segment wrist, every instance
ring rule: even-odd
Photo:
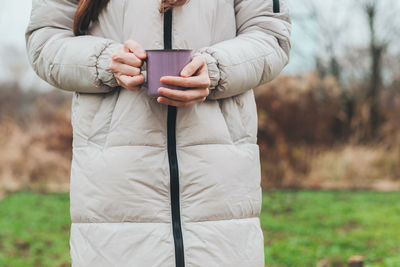
[[[215,89],[218,85],[220,78],[220,71],[219,69],[217,60],[210,54],[204,51],[198,51],[193,53],[193,57],[197,56],[201,56],[204,58],[207,65],[208,72],[210,80],[210,85],[209,89],[211,90]]]
[[[98,57],[96,66],[97,70],[98,80],[99,78],[100,82],[111,87],[115,87],[119,85],[118,84],[115,77],[114,78],[114,73],[111,71],[109,67],[111,62],[113,53],[118,50],[120,50],[123,46],[122,44],[118,43],[109,43],[102,51]]]

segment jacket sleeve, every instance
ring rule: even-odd
[[[273,80],[282,70],[287,64],[289,59],[291,23],[288,7],[285,0],[235,0],[234,5],[236,20],[236,26],[237,32],[235,38],[217,43],[210,46],[201,48],[192,54],[204,56],[209,70],[209,74],[211,82],[209,99],[214,99],[225,98],[240,94],[248,90]]]
[[[50,84],[60,89],[72,91],[91,93],[101,93],[108,92],[118,85],[113,74],[108,68],[110,63],[113,52],[123,47],[123,45],[113,40],[105,38],[88,35],[82,36],[75,36],[73,33],[73,21],[79,0],[33,0],[30,20],[25,31],[26,48],[30,64],[37,75]]]

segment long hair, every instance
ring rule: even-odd
[[[85,35],[91,21],[96,22],[101,11],[106,7],[110,0],[80,0],[75,15],[74,20],[73,31],[76,36],[81,35]],[[160,5],[159,10],[160,13],[163,13],[174,7],[181,6],[185,4],[189,0],[163,0]]]

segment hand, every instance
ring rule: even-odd
[[[182,77],[176,76],[165,76],[161,77],[160,81],[165,84],[184,87],[193,89],[178,90],[161,87],[158,89],[158,93],[163,96],[158,97],[157,100],[160,103],[180,107],[185,107],[198,102],[203,102],[209,94],[210,78],[209,78],[207,65],[205,59],[201,56],[195,56],[189,64],[187,64],[181,72]]]
[[[111,62],[109,68],[114,74],[114,78],[115,77],[118,84],[119,85],[129,90],[138,91],[141,87],[140,85],[145,82],[145,78],[140,69],[143,63],[143,61],[147,56],[145,50],[136,42],[132,40],[127,40],[124,44],[123,48],[113,53]]]

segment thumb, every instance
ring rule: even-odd
[[[147,55],[144,49],[140,47],[140,48],[134,51],[133,52],[137,58],[141,59],[142,60],[146,59]]]
[[[181,76],[185,77],[189,77],[193,75],[200,67],[201,69],[201,67],[203,63],[200,57],[199,56],[195,56],[190,63],[185,66],[181,72]]]
[[[124,48],[125,48],[127,52],[131,52],[138,58],[143,60],[144,59],[147,57],[146,52],[141,45],[137,42],[133,40],[127,40],[124,44]]]

